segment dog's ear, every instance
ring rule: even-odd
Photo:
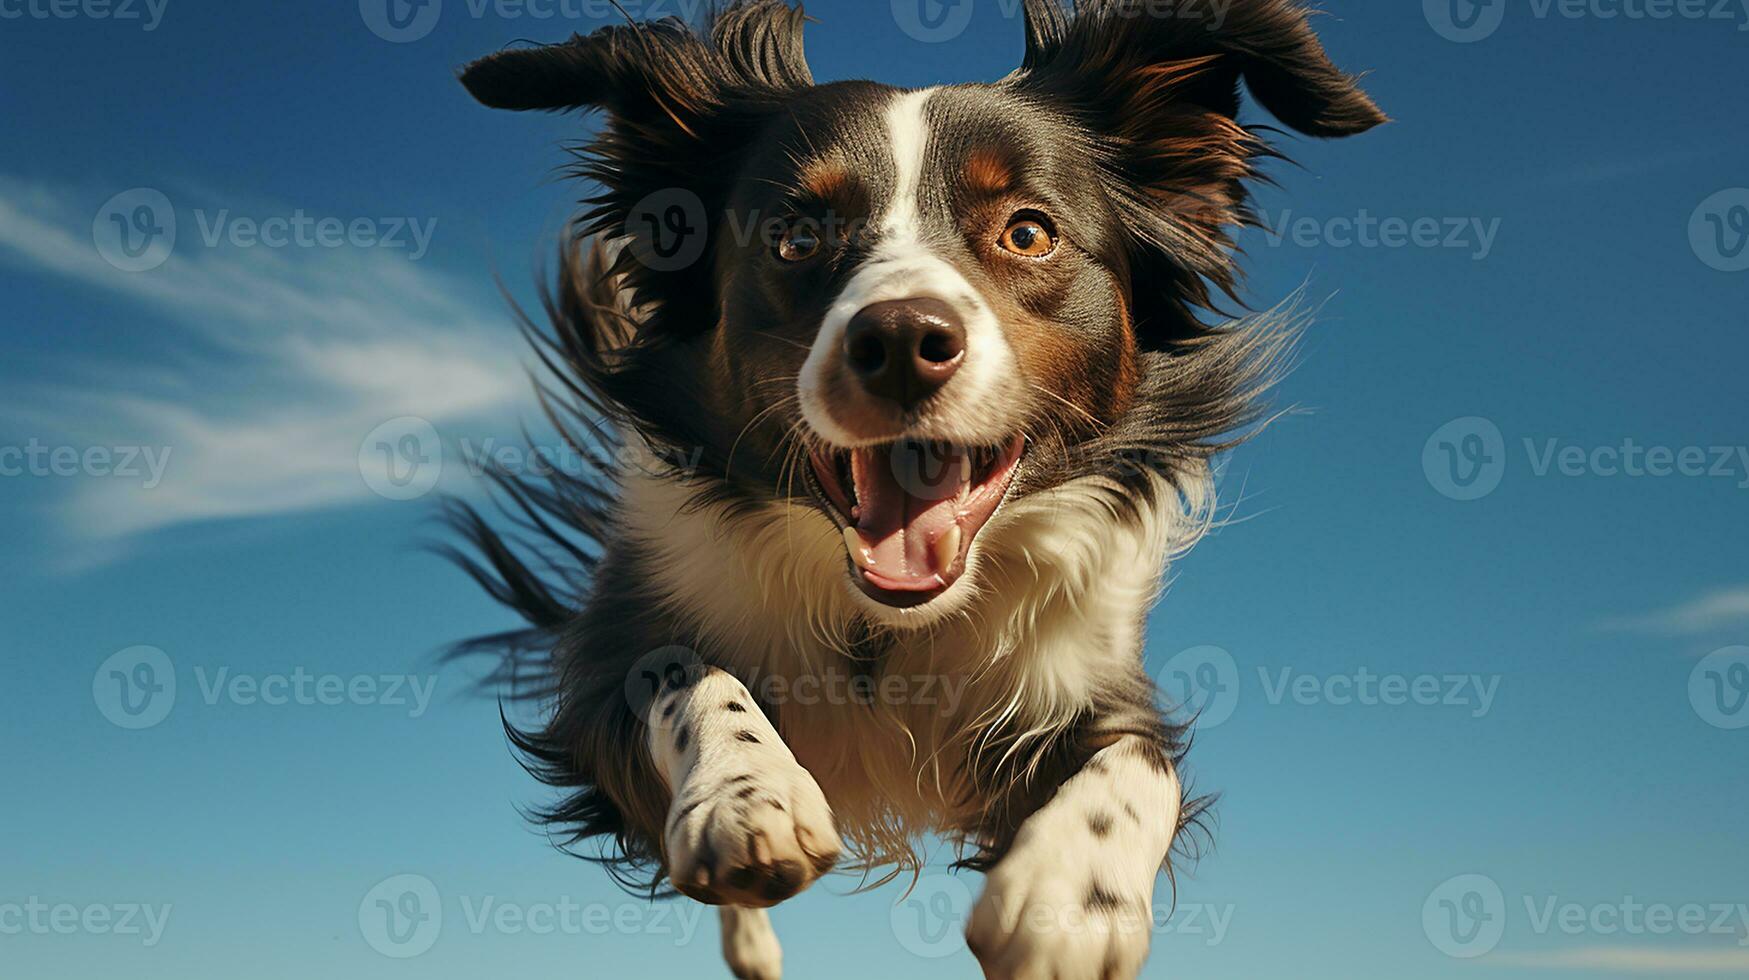
[[[1132,93],[1127,108],[1145,109],[1164,69],[1181,68],[1175,98],[1230,117],[1237,115],[1241,77],[1258,102],[1289,127],[1308,135],[1327,137],[1355,135],[1386,121],[1386,117],[1356,83],[1355,78],[1340,71],[1330,61],[1308,22],[1308,12],[1292,0],[1231,0],[1224,10],[1220,3],[1159,4],[1154,0],[1078,0],[1071,14],[1056,0],[1026,0],[1027,49],[1022,72],[1035,79],[1079,90],[1105,86],[1107,94]]]
[[[459,77],[473,97],[489,107],[515,110],[592,108],[606,110],[621,121],[645,125],[665,115],[678,125],[733,98],[811,86],[812,80],[802,49],[803,11],[778,0],[741,2],[715,16],[703,36],[675,18],[650,23],[610,26],[559,44],[502,51],[466,65]]]
[[[661,102],[678,103],[715,97],[711,77],[716,73],[707,50],[690,31],[672,29],[667,23],[644,26],[612,26],[556,44],[505,50],[474,61],[460,72],[460,81],[479,102],[493,108],[519,110],[603,109],[622,119],[642,119]]]
[[[1024,64],[1011,82],[1021,90],[1063,108],[1094,134],[1095,156],[1109,173],[1117,208],[1143,249],[1136,259],[1136,282],[1163,283],[1173,302],[1149,310],[1149,297],[1136,297],[1138,319],[1153,319],[1167,337],[1199,333],[1191,307],[1209,307],[1209,282],[1231,296],[1237,279],[1232,254],[1234,228],[1256,221],[1249,210],[1246,181],[1256,177],[1255,160],[1275,155],[1260,134],[1238,122],[1241,79],[1259,103],[1289,128],[1317,137],[1355,135],[1388,120],[1352,77],[1333,66],[1311,28],[1306,10],[1291,0],[1231,0],[1227,3],[1160,4],[1155,0],[1076,0],[1072,13],[1058,0],[1026,0],[1027,49]]]
[[[576,225],[578,236],[625,242],[611,271],[623,280],[639,305],[661,310],[644,322],[688,333],[714,324],[714,295],[703,258],[714,236],[737,170],[735,162],[761,128],[798,91],[813,84],[802,49],[803,11],[780,0],[745,0],[714,14],[702,32],[674,18],[649,23],[613,26],[554,45],[506,50],[471,63],[460,72],[460,81],[482,104],[514,110],[604,110],[606,128],[584,147],[571,174],[600,184]]]

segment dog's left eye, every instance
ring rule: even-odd
[[[1056,239],[1041,216],[1026,211],[1013,217],[1000,239],[1001,246],[1006,250],[1017,255],[1032,258],[1040,258],[1050,255],[1056,248]]]
[[[811,257],[819,251],[821,243],[818,233],[806,225],[798,223],[786,229],[776,248],[777,256],[787,262],[799,262]]]

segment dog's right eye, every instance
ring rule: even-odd
[[[798,223],[786,229],[775,250],[779,258],[787,262],[799,262],[808,259],[819,251],[821,243],[818,233],[806,225]]]

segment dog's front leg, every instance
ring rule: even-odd
[[[652,707],[647,741],[650,755],[672,794],[663,831],[669,877],[680,892],[705,903],[765,908],[796,894],[836,863],[841,847],[826,800],[812,776],[798,763],[740,680],[717,668],[699,666],[668,682]]]
[[[782,951],[766,910],[724,904],[719,909],[723,956],[736,980],[782,980]]]
[[[1145,737],[1126,734],[1110,739],[1042,806],[1022,823],[1009,849],[991,871],[967,928],[967,941],[989,980],[1130,980],[1138,975],[1149,949],[1154,884],[1176,834],[1182,803],[1180,781],[1163,747]]]

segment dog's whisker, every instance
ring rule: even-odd
[[[762,420],[769,415],[786,407],[786,401],[780,400],[757,413],[744,425],[731,444],[728,452],[725,456],[725,478],[731,475],[728,470],[732,469],[737,450],[743,438]]]
[[[1074,402],[1038,383],[1029,381],[1028,383],[1032,388],[1074,411],[1084,418],[1097,430],[1105,430],[1111,424],[1104,421]]]
[[[762,336],[790,345],[805,351],[811,351],[811,345],[804,343],[766,331],[752,331],[755,335]]]

